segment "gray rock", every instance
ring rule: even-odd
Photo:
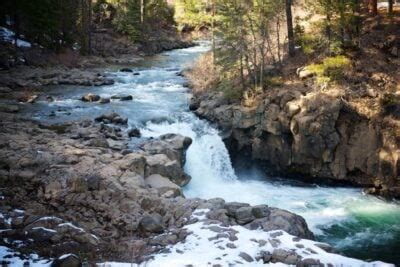
[[[161,233],[164,231],[162,215],[156,213],[155,214],[149,215],[145,215],[140,221],[139,226],[139,230],[144,233]]]
[[[239,254],[239,258],[240,257],[246,261],[249,262],[253,262],[254,260],[250,255],[244,252],[240,252]]]
[[[134,129],[130,129],[128,132],[128,136],[130,137],[134,137],[137,138],[141,137],[141,133],[139,129],[137,128],[132,128]]]
[[[111,102],[109,98],[101,98],[99,102],[101,104],[107,104]]]
[[[268,217],[270,213],[269,209],[267,205],[259,205],[252,207],[252,212],[256,219],[257,218],[261,218]]]
[[[110,99],[117,99],[121,101],[128,101],[133,100],[133,96],[131,95],[114,95],[110,97],[112,98]]]
[[[180,187],[169,180],[169,179],[158,174],[153,174],[145,179],[145,183],[152,188],[158,189],[157,190],[161,196],[167,194],[168,197],[174,197],[181,196],[183,195]]]
[[[67,254],[61,256],[52,262],[51,267],[81,267],[82,265],[82,263],[78,256],[77,256],[73,254]]]
[[[248,223],[254,220],[255,218],[252,212],[252,208],[250,207],[241,207],[234,212],[234,216],[238,224],[243,225]]]
[[[131,73],[134,71],[132,69],[128,68],[124,68],[120,69],[120,72],[127,72]]]
[[[242,207],[249,207],[250,205],[246,203],[232,202],[227,202],[229,203],[225,203],[224,207],[227,211],[227,215],[232,217],[236,216],[235,215],[236,210]]]

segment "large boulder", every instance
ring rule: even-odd
[[[152,188],[156,188],[160,195],[160,196],[167,197],[173,197],[182,196],[182,191],[180,187],[167,178],[157,174],[153,174],[145,179],[145,183]]]
[[[140,220],[139,225],[139,230],[143,233],[161,233],[164,231],[163,220],[162,216],[160,214],[154,213],[156,214],[146,215]]]

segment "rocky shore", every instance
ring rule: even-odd
[[[282,230],[296,237],[313,239],[313,235],[309,230],[303,218],[289,212],[265,206],[252,207],[243,203],[227,203],[221,199],[202,200],[184,198],[181,187],[189,182],[190,178],[183,170],[186,149],[191,145],[191,139],[180,135],[168,134],[156,139],[143,139],[135,149],[129,147],[128,129],[112,124],[113,120],[104,120],[117,114],[107,114],[96,120],[54,125],[46,125],[22,119],[16,114],[1,112],[0,172],[1,182],[0,219],[1,237],[0,244],[24,255],[36,253],[41,257],[54,259],[66,254],[72,253],[91,262],[115,261],[138,262],[149,260],[151,256],[169,246],[185,240],[189,233],[184,226],[200,221],[192,216],[196,209],[207,209],[206,223],[215,223],[228,227],[239,225],[249,229]],[[272,260],[285,263],[285,258]],[[72,257],[63,257],[69,261]],[[60,263],[55,266],[67,266]]]

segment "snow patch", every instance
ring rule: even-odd
[[[8,42],[14,44],[15,44],[15,33],[12,31],[4,27],[0,27],[0,39],[6,42]],[[17,39],[17,45],[18,47],[29,48],[31,47],[31,43],[28,42],[21,39]]]
[[[155,254],[153,260],[142,264],[147,267],[158,266],[180,267],[187,266],[208,266],[216,264],[223,266],[236,266],[239,262],[247,266],[266,266],[260,258],[257,262],[257,257],[263,253],[273,254],[274,250],[278,249],[286,251],[290,253],[295,253],[305,259],[314,259],[323,264],[331,264],[335,266],[392,267],[393,265],[380,262],[366,262],[336,254],[329,253],[325,251],[318,246],[318,242],[298,238],[280,230],[267,232],[260,230],[249,230],[241,226],[235,226],[227,227],[217,224],[210,224],[206,222],[206,217],[207,209],[203,209],[194,211],[192,218],[198,219],[198,222],[184,227],[191,233],[184,242],[167,247],[170,252]],[[127,267],[132,265],[129,263],[120,263],[110,262],[100,264],[97,266],[112,267]],[[252,258],[252,261],[248,262],[239,255],[244,252]],[[268,266],[287,266],[281,263],[272,264]],[[232,232],[236,238],[228,239]]]

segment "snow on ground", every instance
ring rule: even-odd
[[[30,265],[28,266],[31,267],[49,267],[51,266],[51,262],[44,260],[39,260],[39,259],[38,255],[34,254],[30,255],[28,259],[22,260],[19,256],[19,254],[12,250],[6,247],[2,246],[0,246],[0,263],[7,263],[9,264],[4,266],[13,267],[22,267],[25,262],[28,261]]]
[[[153,267],[164,266],[172,267],[191,266],[210,266],[216,264],[223,266],[230,266],[242,263],[246,266],[265,266],[262,260],[256,261],[256,257],[263,251],[272,254],[274,250],[281,249],[285,251],[294,252],[299,255],[304,259],[316,259],[325,264],[331,264],[334,266],[339,266],[388,267],[393,265],[380,262],[372,262],[370,263],[359,260],[346,257],[336,254],[329,253],[321,249],[315,241],[300,239],[280,230],[267,232],[259,230],[249,230],[241,226],[224,227],[216,224],[206,224],[204,220],[204,215],[208,210],[198,210],[194,216],[200,221],[185,227],[191,234],[187,237],[185,242],[174,245],[169,247],[170,253],[163,253],[154,255],[154,259],[139,266]],[[103,267],[126,267],[133,266],[129,263],[114,263],[110,262],[97,265]],[[244,252],[253,258],[253,262],[248,262],[238,255]],[[226,233],[234,233],[238,240],[232,241],[226,237],[221,237]],[[285,264],[277,263],[268,266],[282,266]],[[217,238],[218,233],[220,237]]]
[[[15,33],[12,31],[4,27],[0,27],[0,40],[2,40],[6,42],[11,42],[9,43],[15,44]],[[29,48],[31,47],[31,43],[28,42],[21,39],[17,39],[17,46],[20,47]]]

